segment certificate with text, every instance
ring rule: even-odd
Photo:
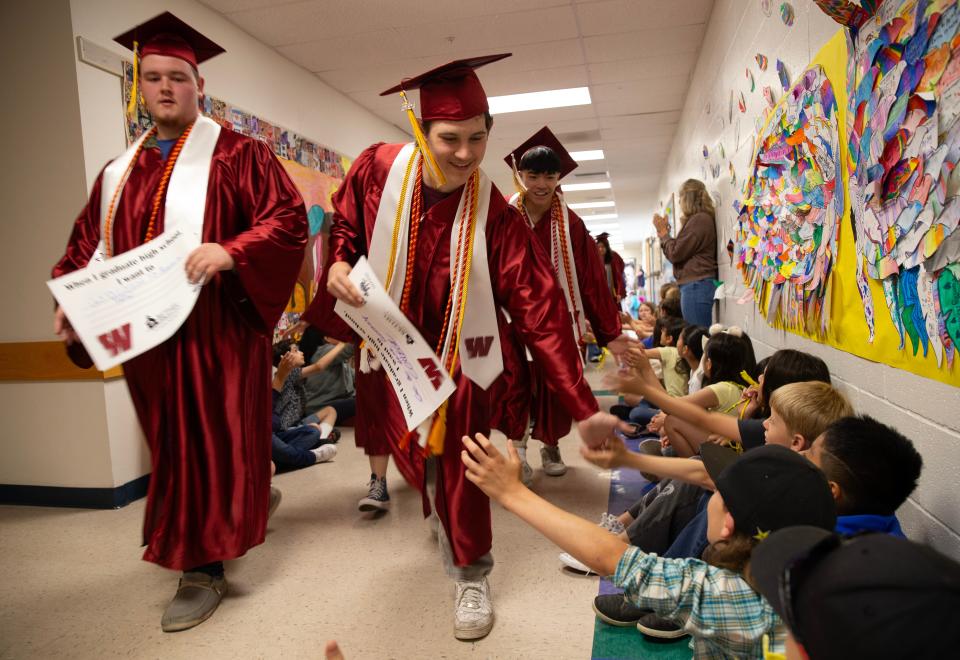
[[[362,257],[353,268],[349,278],[365,298],[363,306],[356,307],[338,300],[334,310],[366,341],[366,346],[378,359],[396,393],[409,430],[413,430],[433,413],[455,390],[456,386],[444,369],[438,357],[382,286],[366,259]]]
[[[139,247],[103,261],[93,261],[85,268],[51,280],[47,284],[98,369],[107,370],[143,353],[169,339],[181,326],[191,312],[197,300],[201,286],[189,283],[185,270],[186,257],[199,245],[199,239],[191,233],[176,228]]]

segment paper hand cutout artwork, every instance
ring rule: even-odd
[[[875,333],[874,300],[867,280],[881,282],[886,306],[900,337],[900,348],[912,350],[913,356],[932,349],[939,365],[952,365],[960,328],[960,230],[960,173],[956,168],[960,155],[960,6],[955,2],[889,0],[850,37],[847,125],[851,200],[857,251],[857,285],[863,301],[871,342]]]
[[[843,188],[839,178],[841,169],[836,98],[831,84],[820,65],[807,70],[774,108],[771,119],[758,138],[751,174],[745,182],[736,235],[736,263],[770,323],[819,335],[825,334],[829,317],[829,282],[836,259],[839,222],[843,215]]]

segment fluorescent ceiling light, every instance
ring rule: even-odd
[[[621,230],[619,224],[613,223],[604,224],[604,223],[593,225],[589,225],[587,228],[590,232],[598,230],[607,231],[613,234],[617,233]]]
[[[599,213],[601,214],[583,215],[580,217],[586,222],[600,220],[611,220],[619,218],[617,213]]]
[[[588,87],[579,87],[508,95],[488,97],[489,113],[493,115],[515,112],[592,104]]]
[[[600,190],[611,189],[611,183],[607,180],[606,182],[562,184],[562,190],[566,192],[579,191]]]
[[[615,206],[615,201],[600,201],[598,202],[573,203],[566,205],[571,209],[575,210],[597,208],[611,208]]]
[[[579,162],[586,161],[601,160],[605,158],[602,148],[597,150],[587,150],[570,152],[570,156],[575,160]]]

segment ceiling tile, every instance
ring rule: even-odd
[[[582,35],[588,36],[626,32],[645,29],[674,27],[680,25],[706,24],[710,16],[713,0],[671,0],[667,2],[660,0],[609,0],[577,6],[576,9]]]
[[[588,63],[635,59],[654,52],[663,55],[698,52],[706,27],[698,24],[656,29],[637,30],[633,32],[584,38],[583,42]]]

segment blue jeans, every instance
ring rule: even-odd
[[[313,464],[317,461],[315,454],[311,450],[320,445],[320,432],[315,427],[301,426],[290,429],[273,432],[271,453],[272,459],[279,470],[302,468]]]
[[[713,278],[704,279],[680,285],[682,318],[688,323],[709,328],[712,323],[712,312],[714,295],[716,288]]]
[[[641,401],[637,406],[633,407],[629,414],[629,421],[639,425],[644,432],[646,428],[654,416],[660,412],[660,410],[652,406],[646,401]]]

